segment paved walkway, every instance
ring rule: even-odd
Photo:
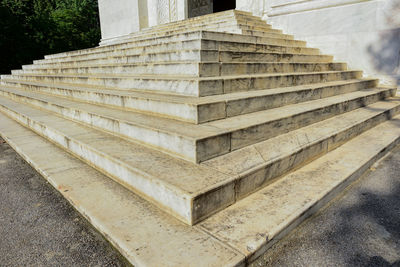
[[[349,189],[345,196],[334,201],[332,205],[302,225],[292,234],[280,242],[255,263],[254,266],[400,266],[400,145],[387,158],[374,168],[359,182]],[[0,266],[126,266],[127,264],[122,258],[67,202],[61,195],[27,164],[6,144],[0,139]]]

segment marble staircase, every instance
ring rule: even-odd
[[[95,48],[50,55],[0,78],[0,135],[66,197],[132,264],[142,266],[247,266],[279,239],[338,194],[395,145],[400,141],[400,99],[395,96],[397,88],[380,85],[377,79],[363,77],[361,70],[349,70],[346,63],[333,61],[333,56],[320,54],[318,49],[307,47],[305,43],[274,29],[264,21],[245,12],[231,10],[147,29]]]

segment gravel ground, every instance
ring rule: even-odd
[[[109,266],[127,266],[126,262],[118,252],[95,230],[89,224],[45,179],[33,169],[10,147],[0,139],[0,266]]]
[[[258,266],[400,266],[400,145],[392,153],[376,166],[359,182],[353,185],[344,196],[333,201],[330,206],[297,228],[294,232],[277,244],[253,265]],[[0,141],[0,266],[124,266],[128,265],[118,252],[75,211],[61,195],[38,174],[6,144]]]

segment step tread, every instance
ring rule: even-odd
[[[306,53],[303,52],[293,53],[274,51],[247,51],[243,52],[231,51],[227,51],[196,49],[183,49],[179,50],[160,51],[158,52],[152,51],[140,53],[135,53],[124,55],[117,55],[107,56],[95,58],[83,58],[75,59],[71,58],[67,60],[59,62],[60,61],[44,61],[40,60],[34,61],[34,65],[26,65],[29,66],[45,66],[50,65],[73,64],[84,64],[88,61],[110,60],[125,59],[132,57],[138,57],[158,55],[176,54],[193,52],[194,53],[209,52],[209,53],[213,52],[222,54],[243,55],[263,55],[280,56],[284,58],[288,58],[293,56],[300,57],[313,58],[313,57],[321,59],[322,58],[329,59],[333,57],[329,55]],[[155,60],[153,61],[149,61],[149,63],[164,63],[166,60]],[[275,61],[264,61],[261,63],[278,63]],[[216,57],[215,61],[209,63],[216,63],[221,62]],[[333,62],[320,62],[323,63],[335,63]],[[128,64],[126,63],[116,63],[119,64]],[[180,62],[185,62],[185,60],[181,60]],[[230,61],[228,62],[222,62],[225,63],[231,63]],[[236,63],[232,59],[232,63]],[[297,61],[292,63],[298,63]],[[243,62],[237,61],[239,63]],[[253,60],[249,60],[250,62]]]
[[[114,159],[122,164],[126,164],[130,166],[149,180],[156,181],[164,187],[171,188],[173,191],[190,198],[198,194],[208,184],[215,184],[230,179],[227,175],[201,165],[192,163],[169,156],[161,152],[148,148],[136,143],[130,142],[112,135],[69,120],[58,116],[50,112],[38,109],[28,106],[23,106],[18,103],[0,96],[0,104],[48,127],[56,130],[62,133],[70,139],[75,140],[90,147],[94,150]]]
[[[58,59],[65,59],[69,58],[72,59],[78,57],[93,55],[100,55],[104,53],[112,53],[117,55],[119,52],[122,53],[128,54],[130,50],[141,50],[148,48],[148,45],[132,45],[132,47],[128,47],[122,48],[116,50],[102,51],[94,51],[89,53],[79,54],[74,54],[60,58],[50,58],[44,59],[49,62],[53,61],[58,62],[64,62]],[[157,44],[151,46],[160,46],[177,44],[195,42],[217,42],[218,44],[229,45],[232,47],[231,49],[227,48],[219,48],[218,52],[219,51],[224,52],[232,52],[238,50],[233,50],[234,45],[249,45],[249,43],[236,41],[221,41],[209,40],[204,38],[202,39],[193,39],[181,42],[172,42]],[[254,46],[264,46],[269,47],[271,50],[276,49],[293,49],[306,50],[312,52],[318,52],[316,56],[319,52],[319,49],[313,48],[296,46],[286,45],[264,44],[251,44]],[[213,50],[211,49],[203,49],[206,50]],[[165,51],[171,51],[166,49]]]
[[[358,123],[369,119],[385,111],[400,107],[400,98],[390,98],[386,100],[374,103],[366,107],[363,107],[334,117],[275,137],[249,146],[201,163],[201,165],[205,165],[229,175],[234,175],[243,176],[247,173],[253,172],[263,166],[265,166],[278,159],[295,153],[304,149],[311,144],[315,144],[330,136],[334,136],[340,132],[351,128]],[[242,155],[250,155],[250,157],[245,157]],[[247,160],[252,157],[252,161]]]
[[[15,150],[37,170],[101,233],[133,264],[139,266],[233,266],[245,260],[244,256],[214,238],[196,227],[189,226],[175,219],[97,171],[72,156],[58,147],[0,113],[0,134]]]
[[[60,55],[55,58],[67,57],[73,55],[83,55],[88,52],[110,51],[111,50],[118,49],[118,47],[130,46],[138,43],[150,40],[155,40],[161,38],[168,38],[173,36],[177,36],[181,35],[186,36],[190,35],[189,39],[190,38],[200,38],[217,41],[223,38],[225,39],[230,38],[236,38],[242,42],[248,41],[246,43],[259,44],[266,44],[270,43],[275,40],[279,40],[283,41],[287,43],[296,43],[300,44],[305,45],[306,41],[296,40],[289,40],[281,38],[264,37],[260,37],[243,34],[239,34],[223,32],[216,32],[204,30],[199,30],[186,33],[171,34],[164,36],[159,37],[151,36],[147,38],[135,41],[126,41],[119,43],[105,45],[97,47],[65,52],[55,55]],[[53,55],[48,55],[45,59],[50,59]]]
[[[142,49],[148,47],[148,44],[137,44],[133,43],[131,44],[126,44],[122,47],[108,50],[103,48],[103,51],[99,48],[92,48],[85,53],[78,53],[80,52],[84,52],[85,50],[72,51],[59,57],[54,57],[46,56],[44,60],[56,60],[65,59],[69,57],[78,57],[87,55],[100,54],[106,52],[110,53],[111,52],[115,52],[136,49]],[[167,44],[170,45],[176,43],[181,43],[199,41],[212,41],[225,44],[240,45],[250,45],[249,42],[238,40],[217,40],[207,37],[202,37],[199,36],[183,41],[176,42],[172,41],[164,43],[157,43],[151,46],[162,46]],[[312,51],[318,51],[320,49],[288,44],[282,45],[271,43],[271,41],[266,40],[263,42],[258,42],[250,43],[255,46],[255,45],[275,47],[284,48],[294,49],[299,48]],[[222,51],[232,51],[230,50],[219,50]],[[218,34],[220,32],[214,32]],[[301,42],[300,40],[296,42]]]
[[[158,132],[162,132],[178,136],[193,141],[201,140],[237,131],[270,122],[276,121],[323,107],[352,100],[379,93],[381,89],[373,89],[358,91],[336,96],[289,105],[277,108],[240,115],[216,121],[208,122],[198,125],[136,112],[132,111],[126,111],[98,105],[94,104],[80,102],[60,97],[22,90],[16,89],[11,89],[10,92],[16,92],[20,95],[26,96],[32,99],[38,99],[55,105],[69,108],[69,109],[98,115],[115,120],[127,122],[131,124]],[[7,91],[6,88],[1,90]]]
[[[152,62],[122,63],[110,63],[98,64],[100,63],[85,64],[77,66],[63,66],[62,62],[59,66],[45,66],[41,67],[39,64],[34,70],[50,70],[71,69],[90,68],[113,67],[121,67],[144,66],[167,65],[211,65],[215,64],[224,65],[284,65],[324,65],[347,64],[344,62],[272,62],[274,61],[268,62],[253,62],[249,61],[243,62],[209,62],[189,61],[185,61],[166,61]]]
[[[307,217],[314,213],[341,191],[350,183],[356,179],[387,151],[399,142],[400,132],[400,115],[393,119],[378,126],[356,137],[340,147],[298,170],[290,174],[261,190],[240,201],[200,223],[201,227],[210,234],[214,235],[221,241],[229,244],[243,253],[250,262],[263,253],[266,249],[296,226]]]
[[[267,121],[277,121],[283,118],[290,117],[295,115],[304,113],[308,111],[335,104],[349,101],[353,99],[363,98],[362,97],[378,93],[382,90],[378,88],[374,89],[370,89],[348,93],[340,95],[294,104],[272,109],[245,114],[234,117],[224,119],[205,123],[204,125],[211,126],[229,132],[247,128],[256,125],[264,123]]]
[[[0,97],[0,105],[20,114],[30,119],[29,125],[39,124],[40,132],[45,127],[47,132],[56,131],[68,138],[68,148],[73,142],[78,142],[79,147],[84,146],[123,166],[127,167],[140,175],[140,179],[136,176],[134,181],[128,181],[128,188],[136,190],[144,190],[145,194],[162,194],[173,201],[168,204],[173,206],[177,198],[181,201],[199,198],[203,195],[211,193],[224,188],[234,188],[233,183],[239,182],[242,176],[235,173],[228,173],[224,170],[218,170],[209,162],[200,165],[191,163],[171,157],[162,153],[122,139],[106,133],[60,117],[52,113],[26,106],[22,106],[17,102]],[[317,138],[328,138],[338,132],[347,130],[352,125],[359,124],[376,115],[399,106],[399,100],[395,101],[378,102],[367,107],[355,110],[321,122],[315,125],[283,135],[274,139],[274,143],[283,148],[281,149],[275,147],[276,151],[282,151],[281,158],[288,154],[287,143],[280,143],[286,136],[286,140],[297,140],[304,139],[304,134],[307,138],[303,142],[303,147],[291,146],[293,153],[297,150],[313,144]],[[257,146],[258,151],[256,155],[251,154],[241,155],[242,159],[247,158],[246,163],[257,161],[262,152],[262,148],[269,149],[264,143]],[[236,168],[237,159],[223,163],[231,168]],[[142,186],[151,183],[152,191],[148,191]],[[324,129],[319,136],[315,133],[315,129]],[[227,195],[229,200],[234,195],[235,189]],[[257,168],[262,168],[266,162],[259,162]],[[122,174],[122,184],[126,177]]]
[[[215,77],[193,77],[173,75],[157,75],[145,74],[137,75],[129,74],[125,75],[119,74],[79,74],[81,73],[73,74],[45,74],[27,73],[12,75],[1,75],[1,79],[5,79],[10,78],[14,76],[37,77],[51,77],[82,78],[95,78],[108,79],[106,78],[114,79],[118,78],[145,79],[152,79],[179,80],[202,81],[226,80],[233,79],[260,78],[268,77],[287,76],[312,75],[328,74],[345,73],[349,73],[362,72],[359,70],[342,70],[340,71],[328,71],[306,72],[271,73],[259,74],[226,75]]]
[[[249,98],[269,95],[282,94],[289,92],[294,92],[307,89],[314,89],[327,86],[344,85],[369,81],[376,81],[376,79],[370,78],[365,78],[361,79],[352,79],[348,80],[318,83],[269,89],[237,92],[218,95],[198,97],[174,94],[165,94],[161,92],[147,92],[139,90],[121,90],[117,88],[100,89],[96,86],[91,87],[84,85],[81,86],[77,85],[72,85],[59,83],[55,84],[51,83],[27,81],[21,80],[3,80],[6,81],[15,82],[23,84],[47,87],[54,87],[69,90],[75,90],[84,92],[125,97],[131,97],[165,102],[169,102],[190,105],[199,105],[232,101]],[[1,86],[5,88],[10,86]]]

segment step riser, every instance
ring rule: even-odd
[[[230,52],[219,52],[219,61],[224,62],[270,62],[293,63],[309,63],[313,62],[328,63],[332,62],[333,58],[332,56],[318,55],[308,55],[286,54],[279,54],[257,53]]]
[[[398,117],[365,133],[334,151],[291,174],[244,200],[230,207],[201,224],[202,229],[213,234],[217,238],[237,248],[246,256],[246,262],[251,263],[255,261],[277,242],[281,240],[304,221],[337,197],[343,195],[345,189],[364,174],[369,168],[398,144],[400,140],[399,123]],[[386,132],[383,137],[375,138],[381,132]],[[357,148],[360,146],[366,149]]]
[[[192,224],[199,222],[216,212],[232,204],[231,200],[225,195],[233,195],[236,201],[260,189],[266,185],[274,178],[284,174],[312,160],[325,154],[354,137],[371,128],[387,120],[400,112],[400,106],[386,112],[366,120],[343,131],[318,142],[311,144],[305,149],[301,149],[286,157],[277,160],[269,164],[263,168],[245,175],[230,183],[223,185],[216,189],[210,190],[201,195],[197,196],[193,201],[193,207],[196,207],[190,215],[186,213],[178,214],[173,215],[185,220],[190,220]],[[167,204],[171,205],[172,201],[177,209],[187,210],[191,210],[190,204],[173,192],[153,184],[152,186],[152,192],[146,192],[146,187],[132,181],[138,180],[143,182],[143,178],[127,166],[107,158],[107,156],[98,153],[91,148],[70,138],[55,130],[15,112],[2,105],[1,110],[18,121],[61,146],[70,152],[81,158],[112,177],[125,186],[137,192],[154,202],[163,203],[164,199],[157,197],[167,195],[171,199]],[[218,195],[225,196],[223,199],[230,201],[224,202],[210,200],[219,200]]]
[[[283,75],[279,76],[246,78],[228,79],[204,80],[200,81],[187,79],[183,80],[150,79],[128,78],[130,77],[118,78],[85,77],[39,76],[17,75],[9,76],[5,75],[1,78],[8,79],[15,79],[27,81],[33,81],[42,82],[80,84],[113,87],[117,87],[120,89],[138,89],[158,91],[196,96],[203,96],[244,91],[267,89],[297,85],[352,79],[356,79],[361,78],[362,73],[357,71],[352,71],[348,72],[331,73],[319,74],[321,73],[313,74]]]
[[[198,64],[200,63],[179,63],[175,64],[155,64],[131,65],[109,66],[86,67],[55,69],[34,69],[19,71],[12,71],[12,74],[79,74],[131,74],[138,75],[142,74],[147,75],[183,75],[199,77],[210,77],[219,76],[219,71],[220,67],[218,63]]]
[[[182,28],[174,30],[172,29],[141,34],[140,35],[128,36],[118,39],[113,42],[109,42],[108,45],[117,45],[123,42],[130,42],[134,41],[136,42],[141,39],[146,39],[152,37],[161,37],[167,35],[180,34],[185,33],[189,33],[195,31],[203,31],[222,32],[238,34],[245,34],[251,36],[263,37],[268,38],[274,38],[290,40],[294,40],[294,37],[292,35],[284,34],[279,30],[270,29],[270,28],[265,29],[243,25],[239,25],[235,23],[225,23],[227,24],[213,25],[202,26],[187,28]]]
[[[319,121],[327,119],[339,114],[353,110],[391,96],[391,91],[383,91],[378,94],[374,94],[361,98],[342,103],[335,104],[306,112],[290,117],[279,120],[253,126],[249,128],[230,132],[226,134],[208,138],[204,140],[199,140],[196,145],[192,140],[165,132],[157,131],[127,122],[117,120],[111,117],[106,117],[80,110],[61,106],[9,92],[0,91],[2,95],[15,101],[26,103],[57,113],[67,118],[82,122],[102,130],[128,138],[161,149],[166,152],[195,162],[201,162],[230,152],[274,137]]]
[[[258,44],[253,44],[207,40],[201,39],[203,40],[192,40],[181,42],[177,42],[138,47],[128,48],[121,50],[97,53],[93,53],[81,55],[71,56],[61,58],[38,60],[34,61],[36,65],[46,64],[68,62],[72,62],[81,60],[98,59],[113,57],[127,56],[171,52],[183,50],[214,50],[232,52],[239,52],[278,53],[297,54],[318,55],[320,50],[316,49],[303,47],[278,46]]]
[[[343,71],[348,69],[345,63],[318,63],[314,64],[310,63],[296,63],[292,64],[268,63],[249,64],[237,63],[178,63],[172,64],[156,64],[136,65],[106,66],[81,67],[77,68],[47,69],[40,69],[20,70],[12,71],[13,75],[26,74],[128,74],[163,75],[185,75],[199,77],[213,77],[235,75],[257,74],[274,73],[281,73],[325,71]]]
[[[255,53],[253,52],[266,53],[273,53],[273,52],[277,53],[296,54],[319,55],[320,52],[319,49],[305,47],[297,46],[281,46],[277,45],[259,44],[253,44],[237,42],[212,41],[207,41],[205,41],[208,43],[207,46],[212,47],[211,42],[215,42],[215,49],[220,51],[233,52],[250,52]]]
[[[39,67],[43,64],[51,64],[56,63],[60,64],[68,62],[72,62],[85,60],[102,59],[106,59],[111,57],[115,57],[128,56],[150,54],[159,53],[174,52],[182,50],[216,50],[216,41],[203,41],[198,39],[196,40],[190,40],[179,42],[174,42],[158,44],[141,46],[136,46],[129,48],[125,48],[121,50],[116,50],[100,52],[95,52],[87,54],[70,56],[60,58],[37,60],[33,63]]]
[[[174,61],[190,61],[213,62],[224,62],[228,63],[233,62],[240,62],[245,63],[250,62],[269,63],[273,62],[286,63],[331,63],[333,58],[331,56],[307,54],[284,54],[277,52],[264,52],[233,52],[223,51],[219,52],[215,50],[188,50],[186,51],[179,51],[160,53],[139,54],[129,55],[108,58],[100,57],[102,58],[85,59],[74,61],[41,63],[37,62],[33,65],[27,65],[23,66],[23,70],[42,68],[50,68],[62,66],[67,67],[79,67],[83,65],[119,64],[155,63],[169,62]]]
[[[230,93],[246,91],[254,90],[267,89],[309,84],[325,82],[336,81],[340,81],[352,79],[360,79],[362,76],[362,72],[356,71],[351,71],[347,72],[332,73],[318,74],[307,74],[285,75],[269,77],[234,79],[228,80],[224,80],[223,91],[225,94]]]
[[[229,27],[242,29],[254,31],[265,31],[263,32],[282,34],[282,30],[272,29],[270,25],[264,24],[266,25],[260,24],[253,24],[243,23],[239,20],[240,21],[225,21],[217,22],[209,24],[198,24],[178,26],[170,28],[164,28],[151,31],[144,31],[139,34],[134,35],[134,38],[151,35],[152,34],[161,34],[167,32],[167,33],[178,32],[183,32],[193,30],[203,30],[201,29],[210,30],[217,30],[223,28],[229,28]]]
[[[230,17],[219,18],[215,20],[201,21],[189,23],[182,23],[175,25],[165,24],[167,25],[160,25],[155,28],[151,28],[142,30],[141,32],[146,33],[150,33],[160,31],[173,29],[186,27],[189,28],[193,25],[194,26],[207,26],[211,24],[213,25],[221,23],[227,23],[228,21],[235,22],[242,25],[254,26],[261,27],[267,29],[271,29],[271,25],[267,24],[265,21],[259,20],[255,20],[247,17],[237,16],[228,16]],[[134,33],[136,34],[131,34],[131,36],[140,36],[140,33]]]
[[[183,34],[179,34],[168,36],[154,37],[141,40],[118,44],[74,51],[54,55],[54,57],[49,56],[45,56],[46,59],[55,59],[60,60],[65,57],[85,55],[92,53],[96,53],[111,52],[116,50],[127,49],[136,47],[151,46],[181,41],[181,42],[193,40],[202,39],[226,42],[234,42],[252,44],[250,45],[259,44],[282,46],[305,47],[306,45],[305,41],[281,39],[257,37],[237,35],[238,34],[226,34],[215,32],[209,32],[205,31],[203,32],[197,31],[199,32],[190,32]]]
[[[289,46],[302,47],[306,47],[306,43],[305,41],[283,38],[272,38],[252,36],[248,35],[232,34],[227,33],[209,32],[203,32],[203,39],[213,40],[217,41],[238,42],[253,44],[263,44],[276,45]]]
[[[289,64],[271,63],[249,64],[223,63],[220,67],[220,71],[219,75],[214,76],[245,75],[250,74],[281,73],[304,72],[309,72],[338,71],[343,71],[347,70],[347,65],[343,63],[318,63],[314,64],[310,63],[308,64],[304,63],[304,64],[299,63]]]
[[[273,29],[269,26],[259,25],[254,25],[242,24],[239,20],[236,24],[240,29],[244,30],[257,31],[271,33],[282,34],[282,30],[277,29]]]
[[[260,28],[268,30],[268,29],[272,29],[271,25],[267,24],[264,20],[255,20],[251,18],[247,17],[240,16],[236,16],[232,16],[217,18],[215,18],[208,20],[195,21],[190,23],[181,23],[173,24],[169,23],[167,24],[161,25],[151,28],[144,29],[139,32],[131,34],[126,36],[126,38],[137,38],[144,35],[160,32],[167,31],[185,29],[189,29],[192,27],[210,27],[232,23],[237,23],[241,25],[260,27]]]
[[[147,177],[119,161],[108,157],[97,151],[93,148],[71,138],[58,131],[13,110],[6,106],[0,104],[0,111],[42,136],[46,138],[60,146],[70,153],[78,157],[115,180],[129,189],[137,193],[146,199],[160,206],[166,211],[188,224],[192,224],[192,213],[190,215],[191,205],[189,196],[183,195],[155,182],[151,178]]]
[[[66,67],[78,67],[82,65],[105,64],[126,64],[147,63],[176,62],[182,61],[207,62],[218,62],[219,55],[218,51],[204,50],[206,51],[194,50],[167,52],[163,53],[145,54],[141,54],[125,56],[108,58],[92,59],[76,61],[63,62],[62,65]],[[57,67],[60,63],[54,62],[56,63],[49,63],[37,65],[42,68]],[[24,69],[32,68],[36,68],[36,66],[29,65],[24,67]],[[316,56],[309,56],[312,57],[318,57]]]
[[[237,194],[236,197],[237,200],[242,199],[254,192],[269,184],[273,179],[281,176],[308,163],[309,162],[329,152],[353,138],[383,122],[388,120],[400,113],[400,108],[398,105],[397,107],[384,113],[367,120],[360,124],[355,125],[351,128],[321,141],[310,146],[305,149],[299,149],[296,153],[276,161],[261,169],[252,172],[246,176],[240,178],[235,186]]]
[[[0,80],[0,84],[7,86],[18,86],[25,90],[64,97],[70,99],[75,99],[91,103],[120,108],[124,110],[131,110],[153,114],[164,117],[171,118],[187,122],[198,123],[198,118],[204,118],[205,121],[210,121],[225,118],[225,107],[224,103],[218,103],[201,106],[197,108],[195,105],[175,103],[173,102],[165,102],[149,99],[145,99],[127,96],[110,95],[106,93],[75,90],[66,89],[48,86],[39,86],[11,81]],[[211,113],[210,110],[216,111]]]
[[[220,156],[239,149],[277,136],[332,117],[376,102],[394,95],[392,91],[388,90],[379,93],[370,95],[345,102],[337,103],[331,105],[305,112],[289,117],[274,121],[253,126],[248,128],[230,132],[226,134],[197,141],[197,156],[198,162],[206,161],[215,157]]]
[[[246,29],[246,27],[239,27],[242,29],[238,30],[233,28],[227,29],[229,28],[222,28],[216,31],[223,32],[225,32],[239,34],[247,35],[256,37],[275,38],[285,39],[290,40],[294,40],[294,36],[280,33],[272,33],[263,31],[253,30]]]
[[[166,27],[160,27],[155,29],[147,30],[143,30],[130,36],[137,37],[153,34],[156,34],[164,32],[177,31],[181,31],[193,29],[212,28],[217,28],[229,26],[241,26],[245,27],[249,29],[260,30],[275,32],[279,32],[281,30],[272,29],[270,25],[261,23],[242,20],[242,19],[237,20],[233,19],[228,19],[211,22],[207,22],[195,23],[187,25],[178,25],[171,27],[172,26]]]
[[[338,95],[375,87],[378,81],[374,80],[372,81],[368,81],[344,85],[320,87],[319,88],[305,89],[302,91],[289,92],[285,93],[237,100],[229,101],[225,107],[227,118],[250,113],[280,107],[287,105],[299,103],[307,101],[315,100]]]
[[[194,123],[202,123],[250,113],[296,103],[313,100],[375,87],[378,84],[376,80],[353,83],[344,85],[320,87],[321,88],[304,89],[304,91],[298,91],[279,94],[240,99],[223,102],[216,102],[212,104],[203,104],[198,106],[171,102],[165,102],[149,99],[144,99],[135,97],[112,95],[105,93],[90,91],[86,91],[67,89],[49,86],[39,86],[11,81],[0,80],[0,84],[7,86],[18,86],[25,90],[59,96],[107,106],[112,106],[124,109],[130,109],[134,111],[147,112],[161,116]]]
[[[271,183],[275,178],[280,177],[291,171],[295,170],[317,158],[324,155],[355,137],[372,128],[390,119],[400,113],[400,105],[377,115],[369,118],[353,126],[335,134],[328,136],[324,139],[317,142],[311,143],[304,147],[298,149],[285,157],[278,158],[258,168],[241,175],[234,181],[214,190],[228,191],[228,188],[235,188],[235,192],[231,193],[235,195],[235,202],[261,189]],[[198,218],[196,222],[200,222],[210,216],[214,213],[224,208],[218,205],[211,208],[209,204],[199,203],[199,207],[207,205],[208,209],[204,211],[198,210]],[[207,202],[207,193],[199,197],[202,201]],[[195,198],[195,202],[200,201]]]
[[[101,130],[127,138],[173,155],[182,158],[192,161],[195,161],[196,148],[194,141],[187,138],[178,136],[165,132],[158,131],[153,129],[146,128],[140,125],[135,125],[131,123],[117,120],[111,117],[106,117],[84,111],[85,110],[74,109],[20,95],[0,90],[0,95],[21,103],[29,104],[42,109],[53,112],[66,118],[87,124]]]

